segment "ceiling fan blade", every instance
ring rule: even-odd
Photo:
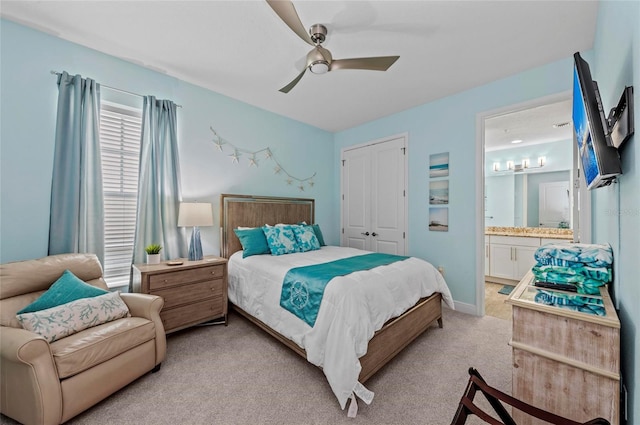
[[[330,65],[330,71],[338,69],[357,69],[368,70],[385,71],[399,59],[399,56],[386,56],[384,57],[370,57],[362,58],[340,59],[333,60]]]
[[[295,87],[300,80],[303,76],[308,68],[306,66],[301,73],[292,81],[287,85],[279,90],[280,92],[287,93],[294,87]]]
[[[292,2],[287,0],[266,0],[269,5],[284,22],[302,39],[309,44],[313,46],[315,45],[300,19]]]

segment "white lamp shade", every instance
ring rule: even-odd
[[[213,218],[212,207],[210,203],[198,203],[182,202],[179,206],[178,226],[181,227],[206,226],[213,226]]]

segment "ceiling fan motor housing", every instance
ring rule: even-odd
[[[310,35],[313,42],[317,45],[322,43],[326,40],[327,29],[324,25],[320,24],[315,24],[310,27],[309,32]]]

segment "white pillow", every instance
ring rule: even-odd
[[[106,294],[89,298],[83,298],[58,306],[47,309],[29,313],[18,314],[17,318],[23,328],[43,336],[48,342],[53,342],[88,328],[112,321],[121,318],[130,316],[128,308],[120,296],[119,292],[110,292]]]

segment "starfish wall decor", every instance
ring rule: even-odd
[[[315,171],[311,176],[304,178],[298,178],[289,173],[278,161],[269,147],[267,147],[254,151],[241,148],[235,145],[227,140],[220,137],[212,127],[210,128],[214,136],[213,141],[216,147],[220,152],[224,152],[224,148],[228,147],[231,153],[228,155],[233,163],[240,164],[240,158],[243,154],[248,156],[249,167],[253,166],[258,167],[260,159],[258,155],[263,154],[263,159],[272,161],[275,165],[273,169],[275,174],[282,174],[286,175],[285,181],[287,185],[296,185],[300,191],[304,191],[306,187],[313,188],[315,183],[313,179],[316,175]]]

